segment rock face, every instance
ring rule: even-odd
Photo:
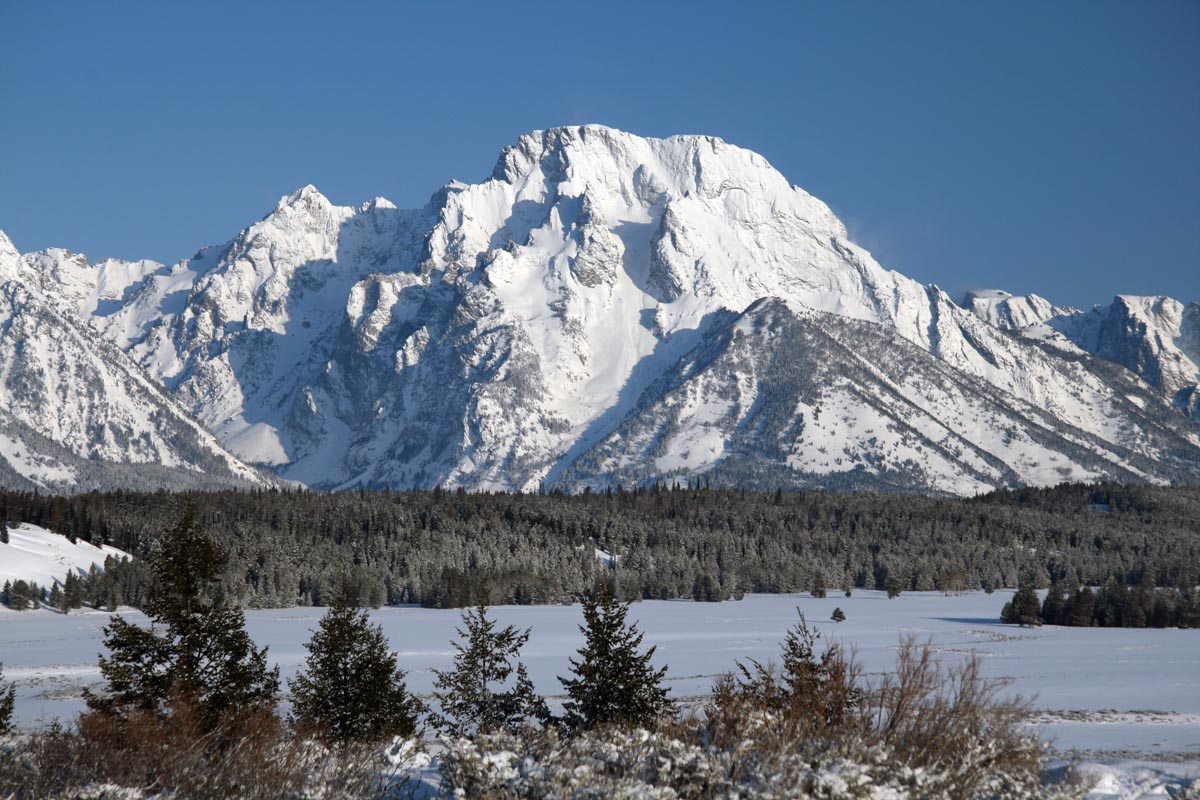
[[[1200,427],[1169,407],[1146,369],[1144,382],[1056,333],[1047,342],[1003,331],[1053,323],[1079,313],[1006,296],[963,309],[941,291],[879,267],[824,204],[789,183],[760,156],[709,137],[644,138],[589,125],[532,133],[504,150],[489,181],[448,184],[422,209],[403,211],[380,199],[355,208],[334,206],[310,186],[284,198],[270,214],[226,243],[169,268],[148,262],[84,268],[51,250],[18,260],[59,264],[37,270],[60,312],[99,332],[241,458],[308,485],[533,489],[542,484],[584,486],[699,477],[749,486],[839,486],[969,493],[995,486],[1105,477],[1180,482],[1200,478]]]

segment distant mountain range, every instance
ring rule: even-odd
[[[961,306],[942,291],[881,268],[823,203],[791,184],[759,155],[710,137],[642,138],[595,125],[534,132],[503,151],[491,178],[479,184],[450,183],[420,209],[402,211],[381,198],[356,207],[336,207],[310,185],[283,198],[272,212],[225,243],[168,267],[151,261],[95,263],[59,248],[22,255],[0,235],[0,484],[63,491],[115,487],[262,485],[283,479],[319,488],[462,486],[475,489],[570,488],[695,480],[760,488],[829,487],[969,494],[1000,486],[1100,479],[1159,482],[1200,481],[1200,304],[1128,296],[1086,312],[999,292],[973,292]]]

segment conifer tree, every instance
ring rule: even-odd
[[[846,620],[846,616],[840,607],[836,607],[833,612],[831,616],[831,620],[837,623],[839,623]]]
[[[1093,624],[1094,610],[1094,593],[1090,587],[1084,587],[1078,590],[1072,599],[1069,624],[1073,626],[1089,626]]]
[[[98,711],[119,714],[131,709],[158,711],[179,700],[194,705],[205,727],[215,728],[227,714],[247,713],[273,704],[279,687],[279,670],[267,668],[266,648],[257,651],[245,630],[242,610],[226,606],[211,588],[221,573],[223,560],[216,543],[202,532],[189,507],[178,524],[163,537],[158,551],[150,560],[157,586],[143,609],[155,625],[145,629],[116,615],[105,629],[105,644],[110,656],[100,658],[100,669],[107,682],[106,696],[87,695],[89,706]]]
[[[405,673],[397,667],[397,661],[380,626],[371,624],[367,612],[352,605],[349,591],[344,585],[306,646],[309,652],[305,670],[289,682],[293,698],[293,719],[299,728],[315,730],[326,739],[342,744],[356,740],[371,741],[394,735],[411,736],[416,732],[421,705],[407,690],[404,679]]]
[[[12,719],[15,703],[15,686],[11,683],[5,684],[3,677],[3,665],[0,663],[0,735],[6,735],[12,728]]]
[[[625,623],[630,604],[617,601],[610,585],[605,583],[597,594],[582,600],[585,624],[579,628],[585,636],[585,645],[578,651],[580,660],[570,659],[572,678],[559,678],[569,697],[564,704],[565,714],[563,721],[568,730],[581,730],[611,724],[651,727],[663,717],[674,714],[676,707],[663,683],[667,667],[656,669],[651,662],[656,647],[640,652],[643,635],[634,624]]]
[[[1029,582],[1022,582],[1022,584],[1010,602],[1006,604],[1002,610],[1001,622],[1026,626],[1037,626],[1042,624],[1041,611],[1041,604],[1033,587]]]
[[[23,580],[18,580],[12,583],[10,587],[6,589],[6,594],[8,599],[7,603],[10,608],[15,611],[24,611],[29,609],[33,604],[33,599],[32,590],[29,584]]]
[[[73,571],[68,573],[65,579],[63,588],[64,600],[64,611],[81,608],[82,606],[85,593],[85,588],[81,579]]]
[[[446,671],[434,670],[434,696],[440,710],[430,715],[430,723],[445,734],[456,737],[504,731],[518,733],[528,721],[549,722],[550,716],[544,699],[537,695],[522,663],[516,660],[530,635],[530,629],[520,631],[511,625],[497,631],[497,621],[487,616],[487,606],[482,604],[462,613],[464,628],[457,629],[459,638],[466,640],[466,645],[451,642],[456,651],[453,668]]]

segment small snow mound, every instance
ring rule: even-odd
[[[1085,800],[1154,800],[1178,797],[1196,797],[1200,787],[1200,780],[1192,781],[1188,786],[1185,779],[1164,774],[1154,769],[1135,765],[1117,766],[1095,763],[1083,764],[1080,770],[1095,781]]]

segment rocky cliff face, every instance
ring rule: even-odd
[[[532,489],[543,483],[575,486],[701,476],[747,485],[829,485],[972,492],[992,486],[1104,477],[1162,481],[1200,478],[1200,430],[1144,383],[1073,346],[1013,336],[1003,329],[1047,324],[1074,313],[1036,302],[984,302],[971,313],[940,291],[884,269],[852,241],[826,205],[789,183],[760,156],[710,137],[642,138],[598,126],[534,132],[503,151],[491,178],[477,185],[449,184],[422,209],[401,211],[380,199],[356,208],[334,206],[310,186],[286,197],[269,215],[225,244],[169,268],[146,262],[83,270],[41,268],[51,294],[82,324],[100,332],[244,460],[269,466],[286,478],[321,487],[369,485]]]

